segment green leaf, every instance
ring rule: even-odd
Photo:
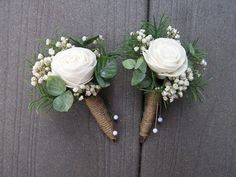
[[[142,80],[144,81],[141,81],[138,85],[138,87],[144,89],[148,88],[151,84],[152,83],[152,79],[149,77],[144,77],[146,78]]]
[[[53,96],[57,96],[63,93],[64,91],[65,93],[66,87],[65,82],[58,76],[49,76],[47,80],[46,87],[48,94]]]
[[[74,44],[79,47],[83,46],[83,42],[81,38],[73,38],[71,37],[69,38],[73,43]]]
[[[192,44],[190,42],[189,47],[190,52],[194,57],[195,55],[195,50]]]
[[[129,69],[133,69],[135,67],[136,63],[137,62],[133,59],[126,59],[128,60],[124,60],[122,63],[124,67],[124,68]]]
[[[100,75],[98,69],[96,69],[95,72],[95,76],[96,80],[101,87],[104,88],[110,86],[110,83],[104,80]]]
[[[134,86],[138,84],[142,81],[143,81],[143,80],[145,77],[147,75],[139,70],[134,70],[133,75],[131,82],[131,85]]]
[[[147,66],[145,62],[141,62],[143,63],[138,67],[140,68],[138,68],[141,72],[146,73],[147,69]]]
[[[90,37],[86,39],[83,43],[83,45],[87,45],[91,44],[91,43],[99,38],[98,34],[97,36]]]
[[[56,111],[63,112],[68,112],[68,111],[71,107],[74,101],[74,98],[70,90],[67,91],[57,97],[53,100],[53,107]]]
[[[101,77],[106,78],[113,78],[117,73],[117,66],[115,60],[110,60],[112,61],[107,62],[105,66],[100,70],[100,73]]]
[[[135,69],[137,69],[141,66],[144,61],[143,57],[140,57],[140,59],[139,57],[135,66]]]

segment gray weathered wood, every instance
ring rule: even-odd
[[[236,0],[201,0],[203,1],[195,0],[167,0],[163,1],[159,0],[151,0],[150,7],[150,19],[152,16],[159,17],[164,13],[171,16],[173,24],[180,30],[180,35],[186,39],[192,39],[200,37],[199,45],[206,49],[208,53],[207,60],[209,65],[206,76],[209,82],[205,92],[206,100],[204,103],[190,103],[186,101],[179,101],[174,104],[165,112],[164,116],[167,120],[159,127],[159,133],[156,135],[151,135],[142,148],[141,176],[144,177],[236,177],[236,94],[234,93],[236,88],[236,69],[236,62],[235,58],[236,54],[235,46],[236,42]]]
[[[123,34],[128,31],[135,28],[140,21],[146,18],[147,1],[143,0],[124,0],[118,1],[98,0],[50,0],[6,0],[0,2],[0,59],[1,63],[0,68],[0,118],[0,177],[71,177],[75,176],[82,177],[93,177],[138,176],[139,158],[138,127],[141,110],[141,94],[130,86],[130,74],[120,68],[118,76],[115,79],[112,86],[103,92],[104,97],[111,112],[118,114],[120,118],[116,128],[121,132],[119,143],[111,143],[100,131],[95,121],[89,113],[86,107],[82,104],[74,105],[73,109],[68,113],[62,114],[54,112],[47,113],[43,112],[38,115],[34,113],[30,113],[27,108],[28,102],[32,98],[29,94],[31,90],[25,59],[30,57],[37,52],[38,46],[36,39],[49,37],[55,34],[57,30],[66,34],[77,35],[90,35],[99,33],[104,35],[107,40],[107,46],[111,49],[116,48],[123,38]]]

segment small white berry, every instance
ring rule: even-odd
[[[188,78],[191,82],[194,78],[192,75],[188,77]]]
[[[73,90],[73,92],[78,92],[79,88],[78,87],[74,87]]]
[[[143,46],[141,46],[141,51],[145,51],[147,49]]]
[[[170,90],[170,86],[168,84],[165,88],[165,91],[169,91]]]
[[[130,32],[130,36],[132,36],[134,33],[135,32]]]
[[[182,98],[183,96],[183,92],[181,91],[179,92],[178,93],[179,97]]]
[[[99,39],[101,40],[105,40],[104,39],[102,35],[99,35]]]
[[[47,74],[46,76],[45,74],[43,77],[43,80],[47,80],[48,78]]]
[[[83,83],[81,86],[80,84],[80,89],[82,89],[82,90],[86,88],[86,87]]]
[[[91,92],[90,91],[86,91],[86,96],[91,96]]]
[[[118,134],[118,131],[115,130],[111,133],[115,136],[119,135]]]
[[[113,118],[114,120],[118,120],[119,116],[118,118],[118,115],[114,115]]]
[[[139,47],[137,45],[135,48],[134,46],[134,50],[136,53],[139,49]]]
[[[41,84],[42,83],[44,79],[41,77],[38,79],[38,83]]]
[[[185,86],[189,86],[189,81],[187,80],[185,80],[184,84]]]
[[[71,43],[67,43],[66,46],[67,48],[71,48],[72,46],[72,44]]]
[[[138,35],[140,36],[137,36],[137,40],[140,41],[142,40],[142,36]]]
[[[180,78],[185,79],[186,78],[186,74],[184,73],[183,72],[180,76]]]
[[[79,101],[82,101],[84,98],[82,94],[79,98]]]
[[[168,99],[168,97],[164,96],[163,99],[165,101],[169,100]]]
[[[173,87],[176,91],[178,88],[178,84],[174,83],[176,84],[173,84]]]
[[[52,48],[51,47],[48,51],[49,55],[53,56],[55,54],[55,50]]]
[[[63,35],[61,38],[61,41],[66,41],[66,39]]]
[[[170,25],[167,27],[167,31],[168,29],[169,31],[173,29],[172,28]]]
[[[46,39],[46,45],[50,45],[51,41],[50,39]]]
[[[145,38],[143,38],[142,41],[143,44],[146,44],[147,43],[147,39]]]
[[[59,48],[61,47],[61,42],[57,41],[55,45],[58,49]]]
[[[153,130],[152,130],[155,135],[158,131],[158,129],[157,128],[153,128]]]
[[[82,41],[86,41],[87,39],[86,35],[85,37],[84,35],[82,38]]]
[[[95,86],[97,90],[101,89],[101,86],[99,85],[97,85]]]
[[[177,33],[175,36],[175,39],[179,39],[180,37],[179,33],[178,35]]]
[[[34,86],[38,85],[37,84],[37,81],[31,81],[31,85]]]
[[[43,59],[44,56],[40,53],[38,54],[38,58],[39,60]]]
[[[145,29],[141,29],[139,30],[141,33],[145,33]]]

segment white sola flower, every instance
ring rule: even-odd
[[[175,77],[180,75],[185,72],[188,66],[188,61],[185,49],[176,40],[168,38],[159,38],[150,42],[150,46],[147,51],[146,49],[143,53],[144,58],[150,68],[160,76]]]
[[[79,87],[80,85],[88,83],[92,78],[96,64],[97,64],[96,56],[91,50],[84,48],[78,47],[74,47],[57,53],[52,60],[51,67],[54,74],[58,75],[66,82],[67,86],[72,88]]]

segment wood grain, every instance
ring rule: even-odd
[[[172,105],[162,116],[166,119],[163,124],[159,126],[159,133],[156,135],[151,135],[142,148],[141,173],[141,177],[236,177],[236,171],[236,95],[234,94],[236,86],[235,70],[236,64],[235,58],[236,54],[235,46],[236,42],[236,13],[236,1],[232,0],[220,1],[222,0],[204,0],[200,1],[196,0],[168,0],[164,1],[158,0],[150,0],[150,16],[160,17],[163,13],[171,16],[173,24],[179,31],[184,40],[194,39],[200,37],[199,45],[206,49],[207,53],[208,68],[205,78],[209,80],[208,85],[205,90],[206,100],[202,103],[192,103],[181,100]]]
[[[144,0],[127,0],[115,1],[103,0],[99,1],[93,0],[70,0],[66,1],[60,0],[6,0],[0,2],[0,51],[1,55],[0,76],[1,81],[0,88],[0,143],[0,177],[7,177],[91,177],[95,177],[138,176],[139,158],[138,127],[142,104],[140,93],[130,86],[130,74],[120,68],[118,76],[114,79],[113,84],[110,88],[104,90],[103,95],[108,107],[113,114],[118,114],[120,118],[116,127],[120,133],[120,139],[118,143],[112,143],[102,134],[93,118],[89,113],[87,108],[82,104],[76,104],[69,113],[62,114],[54,112],[43,112],[39,114],[29,112],[27,108],[28,102],[33,97],[29,95],[32,89],[29,84],[29,73],[26,68],[26,58],[30,58],[38,49],[37,39],[55,36],[57,31],[72,35],[86,35],[101,34],[107,39],[107,45],[110,50],[116,48],[123,38],[125,32],[135,29],[140,20],[144,20],[146,17],[147,2]]]

